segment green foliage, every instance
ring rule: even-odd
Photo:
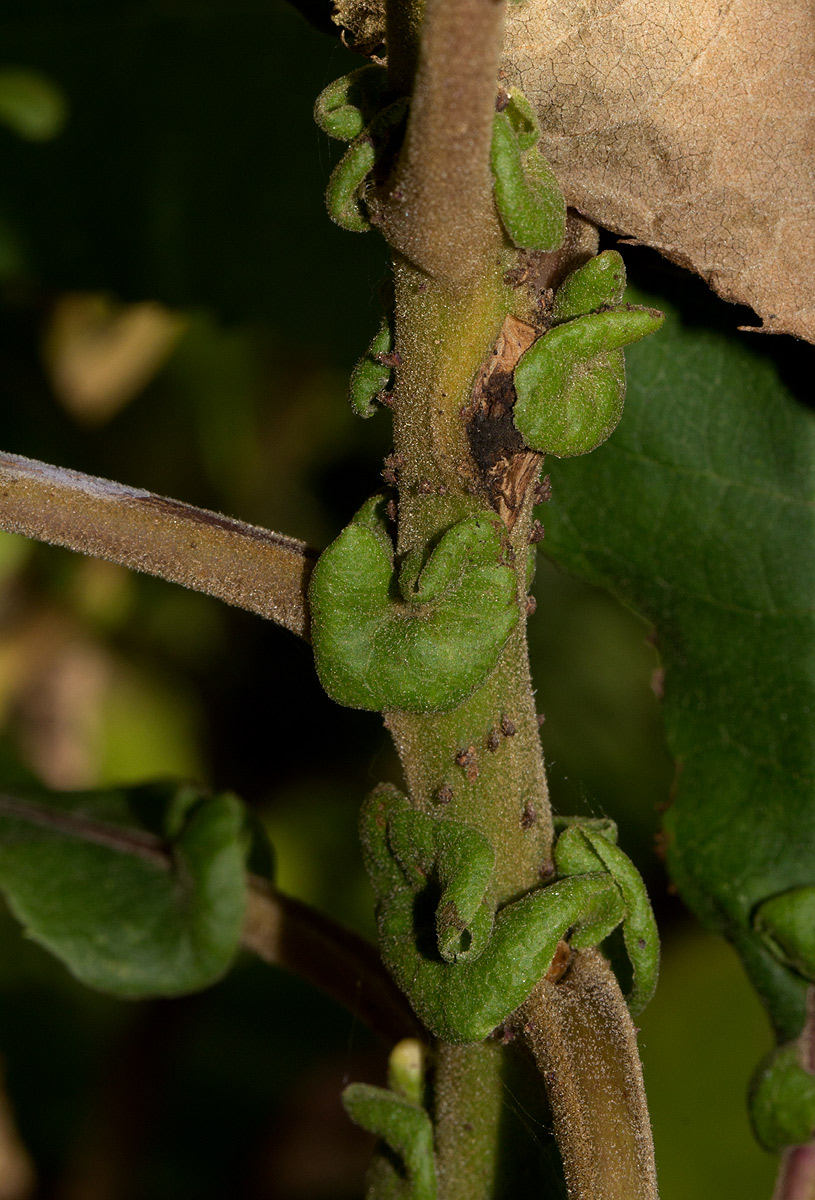
[[[529,447],[561,458],[587,454],[608,439],[622,416],[625,397],[625,368],[622,347],[639,340],[661,327],[662,314],[645,308],[619,308],[575,317],[556,326],[537,340],[521,358],[514,375],[517,399],[514,411],[515,424]],[[572,289],[574,298],[579,298],[583,288],[579,284]],[[595,288],[589,286],[587,299],[595,300]]]
[[[365,187],[377,162],[389,151],[393,137],[408,110],[408,98],[400,98],[379,108],[388,78],[381,68],[371,64],[334,81],[319,96],[314,108],[314,120],[329,136],[352,143],[332,173],[325,196],[330,218],[347,231],[363,232],[371,228],[364,204]],[[490,160],[493,174],[495,202],[502,224],[514,245],[525,250],[552,251],[561,246],[565,234],[566,204],[552,169],[535,146],[541,134],[533,108],[520,92],[513,91],[494,121]]]
[[[461,822],[415,812],[396,789],[383,786],[374,791],[362,807],[361,832],[365,861],[377,898],[377,914],[382,958],[429,1030],[446,1041],[456,1043],[481,1040],[523,1002],[549,967],[560,939],[571,932],[575,948],[599,944],[621,923],[635,970],[634,1007],[645,1005],[657,980],[658,942],[644,887],[632,865],[595,822],[584,822],[568,827],[557,842],[554,861],[559,879],[503,907],[493,916],[489,890],[493,851],[485,837]]]
[[[775,958],[805,978],[815,983],[815,886],[795,887],[770,898],[758,905],[753,921],[754,928]]]
[[[339,226],[349,232],[365,232],[372,228],[363,208],[362,193],[367,177],[374,166],[376,156],[373,141],[364,133],[353,142],[338,163],[331,175],[326,190],[326,204],[329,216]]]
[[[239,944],[246,898],[245,865],[248,843],[241,803],[231,794],[207,796],[192,787],[169,784],[90,793],[52,793],[0,798],[0,884],[8,903],[30,937],[50,950],[85,984],[123,998],[176,995],[202,988],[217,980],[229,967]]]
[[[439,819],[408,808],[397,808],[388,819],[388,839],[393,857],[411,877],[412,886],[423,889],[429,877],[435,878],[439,893],[435,916],[435,937],[438,951],[444,961],[455,963],[477,958],[487,946],[492,933],[494,914],[486,899],[495,863],[495,852],[487,838],[477,830],[460,821]]]
[[[379,330],[372,340],[364,355],[357,361],[351,376],[349,386],[349,398],[353,411],[363,419],[373,416],[377,410],[376,398],[387,386],[392,376],[392,367],[382,362],[381,356],[389,354],[393,348],[393,332],[388,320],[383,320]]]
[[[790,419],[767,363],[745,351],[710,353],[712,342],[695,331],[664,355],[636,357],[631,418],[640,433],[649,421],[661,425],[657,437],[628,440],[627,419],[603,454],[612,456],[607,477],[596,463],[582,481],[578,465],[572,499],[558,483],[575,464],[554,467],[557,506],[547,517],[547,546],[658,620],[668,680],[667,702],[672,738],[683,764],[670,853],[684,892],[711,925],[734,936],[787,1035],[800,1029],[804,977],[811,974],[811,941],[807,934],[813,839],[804,801],[812,783],[802,716],[810,709],[811,681],[807,672],[811,581],[804,577],[812,530],[804,521],[809,440],[807,421]],[[211,303],[234,316],[274,311],[277,323],[302,324],[300,299],[313,299],[317,267],[343,244],[304,235],[313,215],[302,198],[316,155],[296,153],[304,134],[295,119],[277,120],[278,104],[297,109],[300,80],[284,95],[280,88],[281,61],[298,59],[303,78],[325,70],[319,57],[294,49],[287,22],[229,11],[225,23],[216,5],[204,22],[162,13],[159,31],[150,13],[134,25],[129,6],[91,2],[83,6],[103,19],[77,23],[71,7],[34,5],[8,23],[12,42],[38,24],[78,118],[27,175],[24,144],[12,146],[1,197],[14,227],[27,233],[45,287],[110,287],[130,296],[157,296],[174,304]],[[766,1108],[783,1133],[769,1138],[779,1145],[810,1127],[801,1102],[780,1102],[774,1085]],[[582,291],[573,302],[564,284],[552,310],[556,324],[621,302]],[[405,857],[438,851],[453,862],[453,840],[434,833],[410,835]],[[506,110],[523,155],[533,143],[523,119]],[[772,594],[773,603],[750,604],[749,580]],[[475,890],[468,879],[452,890],[465,909]],[[297,248],[296,270],[277,270],[289,245]],[[45,199],[61,213],[58,225],[43,216]],[[269,198],[277,192],[280,216],[269,222]],[[344,201],[353,216],[360,192],[365,180]],[[729,474],[730,451],[743,469],[738,480]],[[763,472],[770,446],[779,469]],[[126,468],[139,481],[138,453]],[[456,920],[434,926],[456,935]],[[151,78],[147,93],[133,81]],[[620,530],[629,520],[632,542]]]
[[[750,1109],[754,1130],[759,1141],[770,1151],[781,1151],[785,1146],[807,1143],[815,1136],[815,1075],[810,1068],[803,1065],[800,1059],[800,1047],[795,1043],[790,1043],[768,1056],[756,1073],[751,1088]]]
[[[344,1091],[342,1097],[343,1105],[353,1121],[369,1132],[377,1135],[398,1158],[402,1171],[397,1170],[387,1161],[374,1162],[375,1184],[369,1188],[368,1195],[379,1200],[436,1200],[437,1188],[433,1142],[433,1125],[426,1111],[417,1104],[390,1090],[365,1084],[351,1084]]]
[[[551,315],[554,323],[558,324],[582,315],[608,308],[615,308],[622,304],[626,283],[626,275],[624,261],[618,251],[608,250],[597,255],[568,275],[555,294]]]
[[[448,529],[424,563],[409,556],[396,576],[384,500],[381,496],[368,501],[320,558],[311,579],[310,596],[315,664],[324,688],[339,704],[376,711],[440,712],[454,708],[487,677],[519,618],[514,571],[504,561],[505,551],[499,518],[469,518]]]
[[[331,137],[344,142],[353,141],[362,133],[381,105],[381,97],[387,86],[387,69],[375,64],[368,64],[336,80],[322,91],[315,102],[314,111],[314,120],[321,130]]]
[[[351,144],[332,172],[326,191],[326,203],[329,216],[338,225],[350,232],[364,232],[372,228],[364,204],[364,194],[369,176],[377,163],[389,149],[395,133],[406,115],[408,104],[407,98],[400,98],[380,110],[363,131]]]
[[[536,146],[540,133],[533,111],[525,97],[516,91],[511,94],[506,110],[495,115],[493,127],[491,154],[495,202],[502,223],[510,239],[518,248],[539,251],[553,251],[561,245],[565,235],[566,205],[553,171]]]
[[[557,818],[555,827],[563,829],[556,846],[556,861],[560,874],[573,875],[604,870],[613,878],[623,898],[625,917],[622,928],[625,947],[633,969],[633,982],[627,1001],[631,1014],[637,1016],[652,999],[656,987],[659,964],[659,937],[647,892],[641,876],[630,860],[616,845],[616,829],[611,822],[600,820]],[[577,948],[585,948],[598,943],[606,935],[602,932],[584,928],[571,942]]]
[[[806,981],[757,918],[765,902],[796,889],[805,899],[815,880],[815,815],[811,800],[814,773],[811,715],[815,692],[809,649],[813,638],[813,497],[815,420],[781,378],[767,350],[698,326],[698,309],[681,314],[670,305],[665,331],[632,353],[626,418],[602,455],[554,467],[551,474],[559,501],[547,520],[547,552],[585,578],[610,588],[655,624],[665,673],[665,715],[670,747],[680,766],[674,803],[666,816],[668,862],[682,895],[707,926],[727,936],[736,947],[783,1044],[798,1036],[804,1023]]]

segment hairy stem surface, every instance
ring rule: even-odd
[[[504,17],[504,0],[427,0],[422,27],[407,135],[395,176],[389,183],[381,223],[389,242],[435,278],[458,286],[474,279],[500,245],[501,236],[492,200],[489,154]],[[415,12],[415,4],[392,4],[391,29],[397,36]],[[405,54],[397,40],[392,51],[400,67]]]
[[[493,205],[489,156],[504,8],[493,0],[429,0],[423,27],[406,144],[387,193],[384,232],[395,248],[395,343],[398,356],[394,402],[394,473],[398,489],[398,554],[429,546],[441,532],[470,514],[496,515],[482,466],[473,459],[466,425],[474,388],[516,298],[504,278],[510,258]],[[481,829],[496,849],[497,861],[490,899],[499,904],[539,884],[551,869],[552,823],[527,658],[524,616],[486,683],[453,712],[428,716],[392,713],[385,718],[401,758],[411,803],[421,811],[442,813]],[[504,1091],[505,1049],[497,1043],[452,1046],[437,1044],[434,1090],[437,1156],[441,1200],[477,1200],[503,1194],[497,1175],[508,1141]],[[531,477],[508,533],[508,553],[516,569],[519,607],[526,608],[528,544],[532,519]]]
[[[308,637],[307,587],[317,553],[301,541],[145,491],[14,455],[0,453],[0,528],[120,564],[182,585],[266,617],[303,637]]]

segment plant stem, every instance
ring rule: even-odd
[[[492,200],[489,154],[504,20],[504,0],[427,0],[421,34],[408,129],[397,169],[387,186],[379,219],[389,243],[438,280],[458,286],[474,279],[501,245],[501,236]],[[397,35],[415,19],[415,4],[391,4],[389,34]],[[398,40],[389,46],[401,77],[404,59],[412,60],[414,40],[411,34],[406,49]],[[405,79],[397,77],[395,82],[404,86]]]
[[[441,532],[470,514],[497,517],[484,467],[472,455],[467,424],[475,388],[518,295],[503,278],[514,253],[505,244],[493,203],[489,159],[504,8],[492,0],[427,0],[406,142],[394,177],[383,192],[382,229],[395,248],[395,343],[399,358],[394,399],[394,458],[398,487],[398,554],[429,545]],[[420,810],[441,812],[481,829],[495,848],[497,859],[490,900],[499,905],[539,884],[551,870],[552,823],[527,657],[525,622],[528,554],[535,470],[519,500],[507,531],[508,553],[515,566],[521,619],[488,680],[454,712],[428,716],[392,713],[385,717],[401,759],[411,803]],[[505,1048],[496,1042],[464,1046],[436,1045],[434,1082],[435,1126],[441,1200],[486,1200],[504,1192],[496,1177],[513,1136],[504,1103]],[[389,44],[389,53],[401,62],[401,50]]]
[[[14,455],[0,453],[0,528],[120,564],[182,585],[266,617],[307,639],[308,635],[307,587],[318,553],[300,541],[246,523],[141,490]]]
[[[402,360],[397,373],[394,432],[399,488],[399,553],[427,544],[440,532],[473,511],[495,518],[477,463],[473,462],[462,412],[470,403],[473,383],[496,338],[513,298],[497,262],[480,278],[478,288],[454,290],[425,277],[402,261],[396,271],[397,346]],[[523,618],[488,682],[454,712],[428,717],[398,713],[386,718],[401,758],[412,804],[426,811],[447,803],[447,814],[478,826],[498,850],[494,900],[499,903],[541,882],[552,846],[547,788],[532,696]],[[531,496],[526,497],[509,538],[517,569],[519,606],[525,606],[527,553],[531,518]]]
[[[598,950],[577,951],[563,978],[544,978],[517,1014],[514,1025],[531,1050],[546,1083],[571,1200],[656,1200],[657,1191],[652,1139],[634,1027],[618,983],[609,965]]]
[[[783,1152],[776,1188],[773,1195],[773,1200],[815,1200],[815,1141],[804,1145],[789,1147]]]
[[[551,854],[552,829],[547,787],[529,678],[525,632],[522,628],[511,639],[489,681],[454,712],[426,717],[407,714],[389,714],[387,721],[401,759],[411,801],[416,807],[467,822],[484,833],[496,850],[496,865],[490,900],[499,905],[544,882],[552,873]]]
[[[436,1058],[435,1077],[436,1112],[436,1154],[440,1193],[444,1200],[480,1200],[493,1196],[499,1156],[499,1139],[495,1134],[500,1122],[504,1097],[501,1083],[503,1048],[497,1043],[457,1046],[439,1045]]]

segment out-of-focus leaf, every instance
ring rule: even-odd
[[[647,298],[669,313],[662,333],[630,350],[628,399],[622,424],[604,449],[578,460],[549,463],[556,501],[547,512],[546,551],[576,574],[610,589],[656,625],[665,673],[665,716],[669,745],[678,765],[675,801],[666,818],[668,865],[683,896],[707,926],[725,934],[736,946],[782,1041],[799,1033],[804,1019],[805,980],[771,954],[752,925],[756,906],[770,895],[815,883],[815,808],[813,804],[815,683],[815,416],[781,379],[771,357],[739,338],[692,326],[699,310],[681,313],[661,297]]]
[[[45,340],[44,355],[55,394],[78,421],[92,425],[104,423],[140,393],[165,362],[184,327],[184,318],[150,302],[128,306],[115,305],[105,296],[73,293],[61,297],[54,306]]]
[[[180,994],[208,986],[226,971],[238,947],[246,902],[245,863],[247,840],[241,803],[230,793],[207,797],[193,787],[169,784],[130,789],[79,793],[32,793],[0,797],[0,884],[10,907],[30,936],[59,957],[84,984],[126,998]]]
[[[42,73],[33,70],[8,68],[0,69],[0,121],[27,141],[47,141],[54,137],[62,130],[67,114],[67,105],[62,91]]]
[[[697,928],[679,926],[663,942],[659,985],[655,998],[637,1020],[659,1175],[660,1200],[705,1200],[768,1199],[772,1194],[778,1159],[761,1150],[752,1137],[743,1103],[752,1064],[768,1051],[769,1039],[763,1012],[730,948]]]

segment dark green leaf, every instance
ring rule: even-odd
[[[206,987],[226,971],[239,943],[246,899],[244,814],[240,802],[232,795],[205,796],[193,787],[165,784],[125,790],[0,796],[0,883],[10,907],[32,938],[56,954],[83,983],[121,997],[178,994]]]
[[[661,334],[627,350],[629,384],[624,418],[608,445],[584,459],[550,463],[555,502],[547,513],[546,551],[577,575],[608,588],[654,623],[665,672],[665,719],[670,746],[679,766],[675,802],[666,818],[669,868],[684,898],[706,924],[733,940],[782,1040],[799,1034],[804,1018],[804,979],[772,953],[753,925],[756,906],[774,895],[815,883],[815,808],[813,804],[815,683],[813,600],[815,593],[815,418],[781,377],[767,343],[699,327],[699,308],[682,313],[661,297],[636,295],[630,299],[657,305],[668,314]]]

